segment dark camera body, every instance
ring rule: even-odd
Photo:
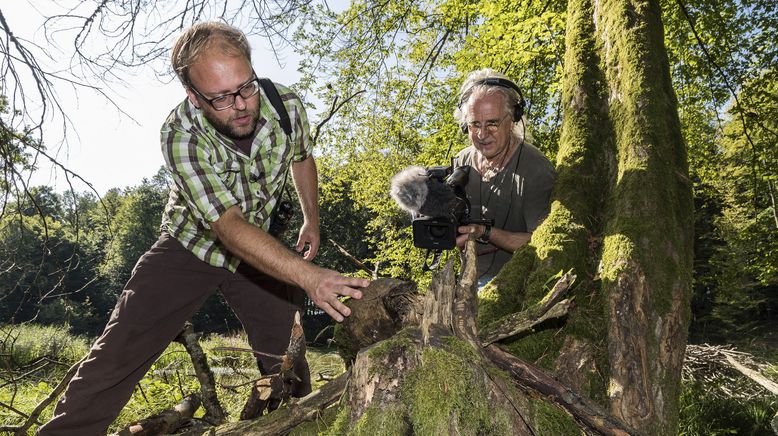
[[[465,193],[464,188],[468,181],[470,166],[455,167],[434,166],[427,169],[427,177],[444,184],[454,192],[456,199],[450,203],[446,214],[435,216],[420,216],[413,219],[412,226],[414,247],[433,250],[440,250],[453,249],[456,245],[457,227],[473,223],[470,219],[470,205]]]
[[[271,236],[280,237],[286,230],[294,212],[292,202],[285,200],[281,200],[276,206],[271,217],[271,223],[268,232]]]
[[[457,228],[460,224],[451,217],[441,216],[443,217],[421,217],[417,218],[412,221],[413,242],[415,247],[434,250],[442,250],[453,249],[456,245]]]

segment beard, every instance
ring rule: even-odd
[[[233,111],[228,120],[223,120],[218,117],[216,112],[210,109],[203,111],[204,116],[215,129],[220,133],[233,140],[239,140],[251,137],[255,132],[259,119],[259,110],[248,107],[241,111]],[[248,124],[240,126],[232,124],[233,120],[249,115],[250,121]]]

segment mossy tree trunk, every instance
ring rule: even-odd
[[[510,351],[553,371],[561,380],[605,406],[641,434],[671,434],[676,433],[680,374],[688,324],[692,266],[693,206],[685,152],[664,44],[659,1],[599,0],[569,0],[563,87],[564,121],[557,163],[558,177],[550,216],[536,231],[529,246],[517,253],[483,294],[480,322],[486,324],[535,302],[545,294],[545,282],[561,270],[574,270],[580,278],[573,309],[565,322],[549,323],[537,333],[510,342]],[[535,421],[554,419],[539,409]]]

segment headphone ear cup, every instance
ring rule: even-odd
[[[525,104],[523,100],[523,99],[519,101],[519,103],[514,106],[513,121],[517,122],[521,120],[524,114],[524,108]]]

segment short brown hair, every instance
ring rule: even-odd
[[[205,50],[215,47],[225,53],[236,56],[243,56],[251,63],[251,49],[245,34],[236,28],[220,22],[212,21],[198,23],[185,30],[177,39],[172,49],[171,58],[172,67],[179,79],[185,86],[189,85],[188,69]]]

